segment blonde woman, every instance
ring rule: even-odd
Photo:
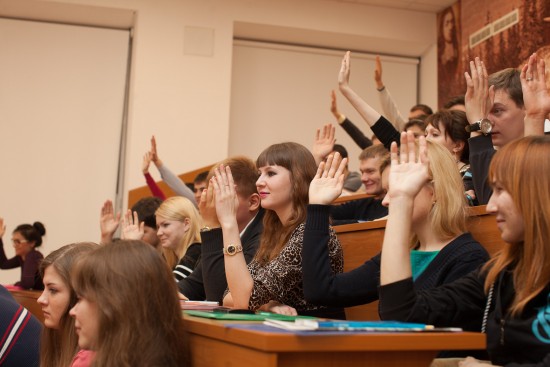
[[[201,249],[200,244],[201,243],[200,230],[202,226],[202,220],[194,204],[187,198],[177,196],[166,199],[156,211],[157,235],[159,238],[164,256],[177,281],[185,278],[192,273],[197,265],[200,258]]]

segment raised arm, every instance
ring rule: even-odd
[[[470,124],[487,117],[493,104],[494,96],[494,87],[488,87],[488,74],[484,64],[478,57],[474,61],[470,61],[470,74],[465,72],[467,91],[465,97],[465,104],[467,119]],[[469,141],[470,153],[470,163],[472,174],[472,180],[476,196],[480,205],[487,203],[492,192],[487,180],[490,161],[495,153],[490,135],[485,136],[478,131],[471,132]]]
[[[365,101],[354,92],[349,85],[350,67],[350,52],[348,51],[343,58],[338,80],[339,80],[340,91],[360,114],[383,144],[388,148],[393,141],[399,142],[399,133],[395,128],[388,120],[375,110]]]
[[[375,67],[374,78],[377,90],[379,93],[379,98],[383,113],[387,118],[394,126],[398,131],[402,131],[405,125],[406,121],[400,112],[395,102],[388,89],[384,84],[382,80],[382,64],[379,56],[377,54],[375,61]]]
[[[216,205],[216,211],[222,230],[224,242],[224,258],[225,270],[229,291],[230,292],[224,299],[224,305],[237,308],[248,309],[251,295],[253,288],[253,280],[247,266],[242,250],[242,246],[236,216],[236,211],[239,204],[234,182],[229,166],[221,165],[215,169],[215,175],[211,180],[209,185],[213,185]]]
[[[520,75],[525,109],[524,132],[524,136],[535,135],[544,135],[544,123],[550,112],[550,95],[547,88],[545,74],[546,70],[545,66],[545,62],[543,58],[538,59],[535,52],[529,59],[528,63],[523,67]]]
[[[365,101],[360,97],[357,94],[349,85],[350,71],[350,52],[347,51],[342,61],[338,78],[339,88],[341,92],[367,123],[371,127],[377,122],[381,115],[380,113],[375,110]]]
[[[198,207],[198,204],[195,199],[193,191],[175,174],[167,167],[163,163],[160,159],[158,155],[157,149],[156,140],[154,136],[152,136],[151,141],[151,158],[160,173],[162,178],[166,183],[177,195],[185,197],[188,199]]]
[[[4,219],[0,217],[0,269],[10,269],[15,268],[20,266],[21,264],[20,258],[17,256],[12,257],[14,258],[8,259],[7,257],[4,250],[3,242],[2,238],[5,232],[6,227],[4,223]]]
[[[335,117],[339,124],[354,141],[361,149],[365,149],[373,144],[371,140],[365,136],[363,132],[343,114],[339,110],[337,104],[336,93],[333,89],[331,92],[331,112]]]
[[[392,283],[412,277],[410,259],[410,252],[408,244],[410,236],[410,230],[414,199],[425,183],[429,181],[427,148],[425,139],[422,135],[419,140],[419,152],[417,156],[414,136],[412,132],[403,133],[401,135],[400,155],[398,155],[397,143],[393,143],[391,149],[391,164],[389,178],[389,189],[384,202],[389,205],[389,215],[388,215],[382,250],[381,267],[381,285]]]
[[[146,180],[146,182],[151,192],[154,196],[159,198],[163,200],[167,199],[165,195],[152,177],[149,172],[149,168],[151,161],[151,152],[146,152],[143,158],[142,163],[142,171]]]
[[[320,164],[316,174],[309,187],[309,202],[303,239],[302,256],[302,264],[304,295],[307,302],[314,304],[339,307],[345,307],[363,304],[376,299],[378,294],[377,290],[379,267],[372,263],[366,264],[348,273],[334,273],[331,266],[329,251],[330,240],[335,236],[329,224],[330,204],[342,192],[346,159],[340,160],[339,153],[327,157],[327,161]]]
[[[483,62],[477,56],[474,61],[470,61],[470,71],[471,75],[467,72],[464,73],[466,79],[467,89],[465,96],[465,101],[466,115],[469,123],[471,124],[487,117],[493,104],[494,98],[494,86],[488,86],[488,72]],[[481,135],[480,131],[471,132],[470,138]]]

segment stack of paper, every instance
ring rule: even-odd
[[[180,305],[182,310],[211,310],[219,306],[219,302],[209,301],[196,301],[184,300],[180,300]]]

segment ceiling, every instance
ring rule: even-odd
[[[455,3],[458,0],[324,0],[326,1],[330,1],[342,3],[350,3],[384,7],[398,9],[419,11],[433,13],[437,13]]]

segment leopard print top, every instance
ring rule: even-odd
[[[252,260],[248,266],[250,272],[253,280],[253,289],[249,303],[249,309],[255,310],[272,300],[279,302],[292,307],[296,309],[298,313],[305,311],[315,310],[322,307],[305,302],[303,287],[302,258],[303,237],[304,233],[305,223],[301,223],[294,231],[291,235],[288,242],[279,255],[264,266],[259,265],[256,260]],[[343,251],[334,231],[331,226],[330,230],[329,253],[333,273],[341,273],[343,270]]]

